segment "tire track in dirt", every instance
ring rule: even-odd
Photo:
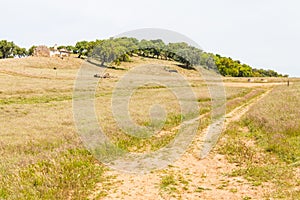
[[[203,131],[201,132],[205,133],[205,138],[202,138],[200,142],[198,139],[198,142],[203,144],[201,153],[200,154],[200,158],[205,158],[216,144],[219,138],[220,133],[227,129],[226,128],[228,124],[239,119],[248,111],[250,107],[267,95],[271,90],[272,89],[268,89],[267,91],[258,96],[251,99],[247,102],[242,105],[237,107],[233,110],[225,115],[225,117],[217,120],[210,125]]]
[[[111,170],[105,172],[107,177],[115,177],[111,179],[108,179],[106,183],[98,183],[94,193],[90,197],[90,199],[96,199],[97,195],[101,192],[104,184],[108,184],[113,185],[106,191],[108,195],[102,199],[147,199],[214,199],[241,199],[245,197],[250,197],[253,199],[259,199],[263,198],[263,194],[268,191],[268,187],[258,186],[253,186],[246,180],[241,177],[229,177],[225,175],[236,167],[235,164],[229,163],[223,155],[218,154],[213,150],[208,156],[203,159],[199,158],[199,154],[205,142],[203,138],[209,126],[197,135],[190,149],[178,160],[171,166],[166,169],[157,171],[147,174],[129,174]],[[250,100],[246,103],[234,109],[225,116],[225,121],[222,130],[225,130],[228,124],[239,119],[257,102],[266,96],[273,89],[268,89],[266,92]],[[160,189],[160,182],[162,177],[171,173],[176,177],[180,176],[183,179],[188,181],[188,185],[183,188],[179,182],[175,185],[177,189],[171,194]],[[202,116],[189,120],[189,123],[198,121]]]

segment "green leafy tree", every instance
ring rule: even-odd
[[[77,42],[75,46],[75,50],[77,54],[78,52],[78,58],[81,58],[83,56],[87,56],[89,49],[89,42],[87,41],[79,41],[81,42]]]
[[[28,54],[27,50],[16,45],[12,42],[8,42],[7,40],[1,40],[0,43],[0,58],[4,59],[7,58],[12,58],[17,56],[19,57],[23,57],[27,55]]]
[[[253,72],[251,67],[245,64],[243,64],[239,66],[239,77],[251,77],[253,76]]]
[[[27,48],[21,48],[17,46],[16,45],[13,51],[13,56],[18,56],[19,58],[24,57],[28,55],[28,53],[26,49]]]
[[[145,57],[150,57],[151,53],[150,49],[154,47],[153,46],[152,42],[144,39],[142,40],[141,40],[138,46],[139,50],[139,55]]]
[[[28,55],[31,56],[33,55],[34,51],[37,46],[34,45],[32,46],[28,49]]]
[[[13,56],[14,48],[15,50],[16,46],[13,42],[9,42],[6,40],[1,40],[0,43],[0,58],[7,58]]]
[[[98,43],[94,48],[92,54],[92,58],[99,60],[101,63],[101,65],[104,65],[106,63],[110,63],[114,61],[118,64],[120,62],[118,59],[121,55],[125,54],[127,51],[126,47],[123,46],[115,40],[113,39],[108,39],[110,40],[105,40]]]
[[[57,47],[58,50],[65,49],[66,49],[66,46],[62,45]]]
[[[74,52],[75,49],[77,49],[73,46],[70,45],[66,46],[66,49],[69,51]]]
[[[241,77],[264,76],[283,76],[272,70],[254,69],[250,66],[242,63],[238,60],[234,60],[229,57],[223,57],[217,54],[215,54],[204,52],[200,49],[191,46],[184,42],[173,43],[165,44],[161,39],[151,40],[146,40],[144,39],[140,41],[134,38],[121,37],[123,38],[111,38],[107,40],[98,40],[89,42],[85,41],[78,42],[75,47],[75,49],[79,56],[84,55],[90,55],[95,59],[101,61],[101,65],[113,63],[118,65],[122,62],[130,61],[130,56],[136,54],[140,56],[160,59],[173,60],[184,64],[185,68],[193,68],[197,65],[201,65],[207,69],[212,70],[219,71],[220,74],[224,76]]]

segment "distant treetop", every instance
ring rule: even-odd
[[[144,39],[140,41],[134,38],[121,37],[123,38],[110,38],[106,40],[86,41],[81,41],[76,43],[74,51],[78,53],[78,57],[91,57],[100,61],[102,65],[109,64],[114,64],[118,65],[122,62],[126,62],[130,61],[130,57],[135,54],[139,56],[160,59],[177,61],[183,64],[182,66],[186,68],[194,68],[194,66],[200,65],[207,69],[219,71],[220,74],[224,76],[239,77],[282,77],[284,76],[272,70],[256,69],[246,64],[241,63],[239,60],[233,60],[232,58],[222,57],[221,55],[205,52],[184,42],[172,43],[165,44],[161,39],[149,40]]]
[[[273,70],[257,69],[243,63],[238,60],[234,60],[229,57],[224,57],[218,54],[208,53],[195,47],[191,46],[184,42],[171,43],[165,44],[161,39],[149,40],[140,40],[133,38],[121,37],[123,38],[110,38],[105,40],[85,41],[78,41],[75,46],[66,46],[62,45],[57,47],[58,50],[63,49],[78,54],[78,58],[84,58],[91,57],[100,61],[101,65],[113,64],[118,65],[122,62],[126,62],[130,61],[130,57],[134,55],[158,59],[173,60],[182,63],[182,67],[192,69],[199,64],[206,69],[218,71],[222,76],[241,77],[288,77],[288,75],[283,75],[278,73]],[[35,46],[33,46],[27,50],[25,48],[21,48],[13,43],[6,40],[0,40],[0,59],[29,56],[34,54]]]

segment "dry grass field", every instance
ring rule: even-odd
[[[95,159],[84,147],[76,131],[73,114],[72,99],[75,79],[84,60],[72,57],[63,59],[55,58],[30,58],[0,60],[0,199],[203,199],[300,199],[300,125],[299,121],[300,91],[300,79],[292,79],[290,87],[286,87],[286,79],[270,79],[251,82],[243,78],[224,78],[224,86],[226,93],[226,105],[228,116],[235,115],[234,119],[226,117],[226,127],[216,147],[206,159],[199,159],[196,154],[201,148],[203,134],[210,122],[211,102],[207,85],[197,71],[180,68],[176,62],[134,57],[131,62],[123,63],[116,68],[109,68],[105,70],[113,77],[99,80],[95,95],[95,108],[99,124],[110,139],[120,148],[132,152],[142,152],[154,151],[168,144],[177,134],[177,127],[183,118],[176,96],[167,88],[149,84],[138,88],[131,96],[129,108],[132,119],[139,125],[152,126],[148,112],[153,104],[163,105],[166,111],[166,122],[162,128],[163,134],[153,136],[149,138],[137,138],[124,134],[114,119],[111,109],[111,100],[114,89],[119,79],[129,71],[133,66],[154,63],[175,69],[188,80],[197,100],[199,108],[192,117],[202,116],[196,137],[184,156],[164,170],[154,171],[150,174],[140,175],[125,174],[108,168]]]

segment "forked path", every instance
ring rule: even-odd
[[[199,153],[203,145],[203,136],[208,129],[204,129],[200,134],[198,134],[189,150],[178,160],[165,170],[158,170],[148,174],[129,174],[111,170],[106,172],[107,182],[98,183],[96,190],[90,197],[92,199],[97,199],[97,197],[103,189],[105,185],[111,185],[106,192],[108,195],[104,197],[98,197],[101,199],[124,199],[129,200],[133,199],[137,200],[141,199],[145,200],[152,199],[217,199],[241,199],[249,197],[253,199],[262,199],[264,193],[269,192],[268,187],[260,186],[253,186],[246,180],[241,177],[229,177],[225,175],[236,168],[235,164],[229,163],[224,156],[212,151],[208,156],[203,159],[199,159]],[[232,111],[226,114],[223,130],[231,122],[239,120],[249,109],[253,105],[269,93],[271,88],[262,94],[250,100],[246,103],[236,108]],[[165,188],[161,185],[161,179],[166,176],[172,177],[172,184]]]
[[[247,112],[252,105],[259,101],[267,95],[272,91],[272,89],[268,89],[267,91],[257,97],[252,99],[244,104],[236,108],[232,111],[230,113],[226,114],[226,124],[230,123],[231,121],[235,121],[237,120]]]

